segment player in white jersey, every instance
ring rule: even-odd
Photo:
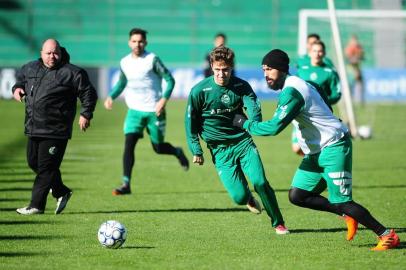
[[[137,141],[142,138],[144,129],[148,132],[154,151],[159,154],[167,154],[176,156],[182,166],[186,171],[189,167],[189,163],[181,147],[173,147],[170,143],[164,141],[166,123],[165,106],[171,95],[175,82],[171,74],[158,57],[154,54],[145,50],[147,44],[146,31],[139,28],[135,28],[130,31],[128,44],[132,52],[120,60],[120,66],[121,70],[119,80],[114,87],[105,101],[104,105],[106,109],[111,110],[114,98],[117,98],[124,90],[125,100],[129,109],[128,110],[124,125],[125,143],[123,158],[123,183],[121,187],[113,190],[113,195],[122,195],[131,193],[130,185],[132,170],[135,159],[134,152]],[[166,90],[162,91],[162,78],[167,82]]]
[[[336,118],[322,96],[322,92],[318,92],[315,87],[298,77],[288,75],[289,56],[284,52],[277,49],[271,51],[263,58],[262,65],[266,81],[271,89],[276,90],[282,89],[279,97],[277,109],[272,119],[262,122],[247,119],[241,115],[236,115],[233,121],[233,125],[245,128],[251,135],[269,136],[278,135],[291,121],[296,126],[299,143],[305,155],[295,174],[289,194],[289,198],[292,203],[299,206],[316,210],[331,212],[346,218],[348,228],[347,240],[352,240],[356,232],[359,223],[372,230],[379,236],[379,242],[372,250],[385,250],[399,246],[400,242],[398,235],[393,230],[389,230],[375,219],[367,209],[352,200],[352,144],[348,129],[340,120]],[[328,199],[320,195],[316,190],[322,178],[326,179],[329,195]]]

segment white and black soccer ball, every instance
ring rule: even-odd
[[[363,125],[358,127],[358,134],[361,139],[370,139],[372,136],[372,128],[370,126],[366,125]]]
[[[117,249],[118,248],[122,246],[126,239],[127,235],[127,230],[124,225],[117,221],[113,220],[109,220],[101,224],[98,231],[98,239],[101,245],[107,248]]]

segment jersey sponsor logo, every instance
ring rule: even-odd
[[[224,94],[221,98],[221,102],[225,104],[228,104],[230,101],[230,97],[226,94]]]
[[[54,155],[57,153],[57,149],[56,146],[53,146],[49,148],[49,154]]]
[[[208,88],[203,88],[202,90],[203,92],[207,91],[211,91],[212,89],[212,87],[206,87]]]
[[[238,109],[239,108],[239,104],[238,106],[230,108],[222,109],[211,109],[210,113],[211,115],[218,114],[229,113],[234,111]]]
[[[318,76],[317,73],[313,72],[310,74],[310,79],[313,81],[317,80]]]

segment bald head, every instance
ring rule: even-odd
[[[58,64],[61,58],[61,53],[60,46],[58,41],[54,39],[47,39],[43,44],[41,52],[41,58],[44,64],[47,68],[52,68]]]

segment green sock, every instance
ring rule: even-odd
[[[126,176],[123,176],[122,179],[124,184],[129,186],[130,184],[130,178]]]

